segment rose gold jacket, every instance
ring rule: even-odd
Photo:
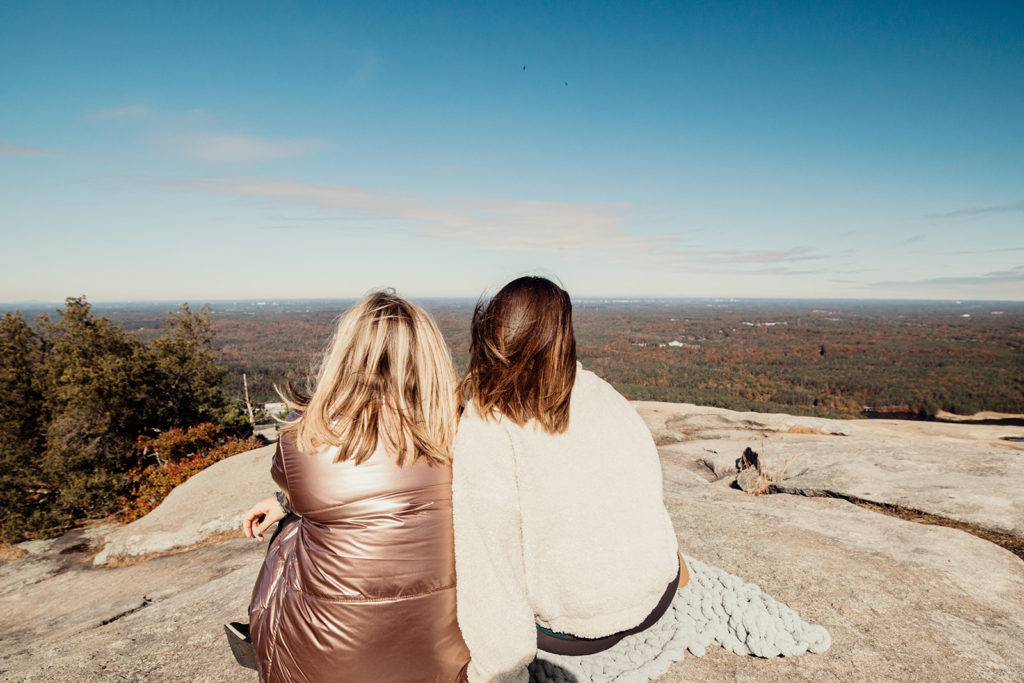
[[[293,511],[300,517],[273,540],[255,586],[250,610],[251,632],[262,681],[454,682],[469,657],[456,622],[450,467],[428,464],[423,458],[403,468],[381,447],[362,464],[333,463],[334,449],[305,453],[296,449],[292,435],[284,433],[271,466],[273,479],[289,493]]]

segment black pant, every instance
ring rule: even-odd
[[[579,638],[571,635],[554,635],[537,629],[537,648],[542,651],[554,654],[574,656],[589,655],[604,651],[611,648],[625,637],[641,632],[649,628],[661,618],[667,611],[677,591],[681,572],[681,567],[675,577],[669,584],[660,600],[651,613],[636,627],[605,637],[594,639]]]

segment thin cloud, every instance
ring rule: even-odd
[[[300,140],[270,140],[249,136],[226,133],[207,132],[203,133],[171,134],[160,136],[159,139],[178,154],[193,160],[214,163],[228,163],[270,161],[310,156],[327,147],[326,141],[312,139]]]
[[[823,256],[814,253],[810,249],[797,247],[781,251],[768,251],[746,252],[739,250],[721,250],[708,252],[703,256],[704,260],[716,263],[729,264],[756,263],[784,263],[819,259]]]
[[[375,53],[365,55],[358,60],[353,68],[349,78],[349,84],[355,87],[359,87],[375,80],[380,70],[381,63],[380,56]]]
[[[348,215],[305,216],[300,216],[285,214],[284,215],[276,216],[275,220],[295,222],[332,223],[347,223],[358,222],[362,223],[374,221],[383,221],[394,220],[386,216]]]
[[[498,198],[442,199],[414,194],[375,190],[356,187],[261,179],[215,180],[204,181],[156,182],[174,187],[232,195],[276,198],[306,206],[354,212],[346,218],[357,218],[397,220],[396,229],[408,224],[428,238],[476,244],[487,249],[521,251],[558,251],[570,253],[604,253],[615,257],[628,256],[644,261],[664,259],[679,243],[674,237],[638,237],[621,228],[624,218],[631,208],[625,205],[598,203],[579,204]]]
[[[151,107],[141,105],[126,106],[103,109],[87,113],[85,117],[88,120],[101,120],[131,118],[142,118],[151,116],[156,113]]]
[[[1024,201],[1007,204],[965,208],[943,213],[928,214],[928,218],[946,218],[967,217],[997,213],[1024,212]]]
[[[203,109],[193,109],[178,111],[158,109],[146,105],[136,104],[102,109],[86,113],[83,118],[88,121],[143,121],[148,124],[165,125],[195,124],[209,120],[211,116]]]
[[[495,199],[469,199],[439,200],[423,196],[353,187],[274,180],[222,180],[201,182],[201,188],[225,194],[252,196],[275,197],[313,206],[336,209],[343,208],[371,216],[381,216],[411,221],[422,226],[427,236],[442,240],[471,242],[492,248],[513,250],[593,248],[602,244],[635,249],[650,248],[664,240],[635,237],[619,228],[626,207],[606,204],[572,204],[523,200]]]
[[[690,272],[713,272],[727,265],[741,268],[745,264],[781,264],[822,258],[804,247],[780,251],[708,251],[687,248],[677,236],[640,236],[623,229],[627,218],[636,213],[636,206],[611,203],[571,203],[501,198],[444,198],[355,187],[269,179],[209,179],[185,181],[149,180],[165,186],[237,196],[272,198],[303,206],[333,211],[330,219],[349,229],[348,221],[395,221],[387,230],[411,229],[431,239],[467,243],[495,250],[560,252],[571,258],[598,257],[605,261],[662,270],[676,270],[685,265]],[[780,267],[763,274],[800,274],[805,272]],[[351,212],[343,216],[337,216],[338,209]]]
[[[321,223],[315,223],[311,224],[307,222],[302,224],[280,224],[261,226],[257,228],[258,230],[273,231],[312,232],[321,232],[332,229],[331,224]],[[368,232],[373,230],[372,226],[364,225],[355,225],[347,228],[348,230],[357,231],[364,231]]]
[[[822,274],[824,271],[816,269],[798,269],[783,267],[768,267],[744,271],[747,274],[779,276],[804,275],[815,275]]]
[[[62,156],[59,152],[45,149],[23,146],[0,141],[0,157],[51,157]]]
[[[1017,284],[1024,285],[1024,266],[1016,266],[1010,270],[994,271],[976,276],[958,276],[934,278],[912,281],[893,281],[872,283],[868,286],[875,287],[922,286],[943,286],[947,285],[962,286],[995,285],[1012,285]]]
[[[998,253],[1003,253],[1013,251],[1024,251],[1024,247],[1000,247],[998,248],[979,250],[959,250],[939,252],[945,255],[959,256]]]

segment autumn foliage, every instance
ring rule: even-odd
[[[939,409],[965,415],[984,410],[1024,414],[1024,307],[1019,303],[882,302],[648,301],[613,302],[576,300],[573,315],[579,360],[631,399],[694,403],[731,409],[833,417],[859,417],[866,406],[878,412],[932,417]],[[340,301],[243,308],[218,313],[215,323],[218,360],[228,368],[224,387],[239,396],[245,371],[254,402],[278,400],[272,386],[311,375],[310,361],[327,341],[333,319],[349,304]],[[458,370],[466,368],[473,302],[426,302],[450,347]]]
[[[128,473],[129,493],[122,499],[122,508],[128,522],[143,516],[160,504],[173,489],[207,467],[234,454],[258,448],[262,443],[257,439],[233,437],[212,423],[203,423],[187,429],[173,428],[153,437],[140,436],[136,442],[136,451],[140,461],[149,464],[135,468]]]

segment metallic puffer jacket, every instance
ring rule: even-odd
[[[334,448],[307,454],[296,449],[292,435],[285,432],[279,442],[272,466],[272,477],[289,495],[297,520],[287,525],[273,540],[255,586],[250,610],[251,632],[262,681],[455,682],[470,656],[457,626],[450,467],[431,464],[421,458],[402,468],[380,445],[371,457],[356,467],[349,461],[333,463]]]

